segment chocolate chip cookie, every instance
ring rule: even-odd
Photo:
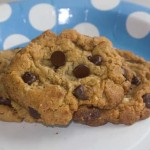
[[[1,121],[14,122],[20,122],[24,120],[28,122],[35,122],[36,120],[29,115],[28,111],[27,111],[19,105],[13,101],[10,100],[12,99],[8,96],[6,91],[3,85],[2,81],[2,77],[7,69],[7,68],[10,63],[10,62],[16,54],[16,53],[20,51],[20,49],[15,49],[17,50],[9,50],[1,51],[0,54],[0,119]]]
[[[18,116],[16,111],[14,110],[12,106],[11,101],[8,97],[8,96],[1,81],[2,80],[2,76],[6,70],[7,66],[9,65],[10,61],[14,56],[17,50],[13,51],[15,52],[9,51],[1,51],[0,54],[0,120],[5,121],[11,121],[20,122],[22,119]]]
[[[97,126],[105,124],[109,122],[116,124],[120,124],[118,123],[129,125],[135,123],[136,121],[148,118],[150,115],[150,62],[147,62],[143,59],[137,56],[130,52],[126,51],[121,51],[117,50],[119,55],[123,57],[125,61],[123,66],[122,67],[124,68],[123,71],[127,81],[128,79],[129,81],[129,77],[131,78],[130,80],[131,84],[130,89],[126,92],[122,101],[117,107],[109,110],[104,110],[97,108],[99,107],[94,107],[90,105],[83,105],[79,107],[78,111],[75,112],[73,117],[74,121],[92,126]]]
[[[103,37],[97,38],[93,38],[82,35],[73,30],[66,30],[58,36],[51,32],[47,31],[33,41],[19,53],[15,57],[11,63],[8,70],[3,79],[5,87],[10,97],[28,111],[33,118],[37,119],[41,119],[42,122],[47,125],[67,125],[72,119],[73,113],[78,110],[78,106],[88,105],[102,109],[111,109],[119,104],[122,100],[131,83],[130,81],[125,78],[123,67],[123,59],[116,51],[109,40]]]

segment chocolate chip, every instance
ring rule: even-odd
[[[88,121],[98,119],[100,116],[100,110],[97,108],[89,108],[89,111],[87,112],[87,116],[85,116],[85,119]]]
[[[95,55],[93,56],[89,56],[88,59],[93,63],[96,65],[101,65],[102,59],[103,58],[99,55]]]
[[[41,117],[41,115],[34,109],[30,107],[28,107],[29,111],[29,113],[32,117],[36,119],[40,119]]]
[[[51,59],[50,59],[52,64],[56,67],[58,67],[63,66],[66,62],[66,57],[64,53],[60,51],[56,51],[52,53],[54,54],[51,55]]]
[[[91,108],[87,108],[87,110],[83,112],[82,113],[83,120],[88,124],[88,122],[98,119],[100,116],[100,110],[99,109],[94,107],[89,107]]]
[[[80,85],[74,89],[73,94],[76,98],[83,100],[87,100],[88,98],[85,93],[84,88],[84,86],[82,85]]]
[[[0,105],[4,105],[12,107],[11,106],[11,100],[2,98],[1,96],[0,98]]]
[[[142,97],[145,104],[147,108],[150,108],[150,93],[143,95]]]
[[[23,81],[28,84],[30,85],[37,80],[37,78],[33,73],[29,72],[25,72],[25,73],[22,77]]]
[[[131,83],[135,85],[139,85],[141,82],[140,78],[136,76],[133,76]]]
[[[74,67],[73,73],[76,78],[83,78],[89,76],[90,72],[90,70],[87,66],[83,65],[81,65],[77,66],[75,69]]]

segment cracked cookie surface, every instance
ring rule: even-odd
[[[131,74],[129,73],[129,76],[126,75],[127,81],[130,78],[131,85],[129,90],[128,90],[124,96],[123,101],[115,108],[108,110],[103,110],[96,107],[93,107],[89,105],[84,105],[80,106],[77,112],[75,112],[73,120],[80,123],[86,124],[92,126],[97,126],[107,124],[105,123],[110,122],[116,124],[120,124],[118,123],[129,125],[135,123],[136,121],[148,118],[150,115],[150,62],[147,62],[143,59],[137,56],[130,52],[126,51],[120,51],[118,50],[119,55],[123,57],[125,61],[123,68],[129,68],[124,70],[125,74],[128,72],[131,72]]]
[[[93,38],[82,35],[73,30],[66,30],[58,36],[51,32],[47,31],[33,41],[19,53],[15,57],[11,63],[7,72],[3,78],[4,84],[7,91],[11,98],[23,107],[36,119],[40,119],[44,124],[51,125],[65,125],[69,123],[72,118],[73,113],[77,110],[78,106],[83,105],[89,105],[103,109],[110,109],[118,105],[122,100],[126,91],[131,83],[125,78],[122,67],[123,63],[122,57],[113,48],[110,41],[103,37],[97,38]]]

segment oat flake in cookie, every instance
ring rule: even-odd
[[[110,41],[103,37],[97,38],[93,38],[82,35],[73,30],[67,30],[58,35],[58,36],[51,32],[47,31],[35,39],[26,47],[22,51],[16,55],[3,79],[6,88],[11,98],[27,110],[34,117],[39,119],[40,118],[43,123],[47,125],[67,125],[72,119],[73,113],[82,105],[90,105],[91,107],[95,107],[103,109],[111,109],[121,103],[125,94],[131,82],[125,78],[122,70],[123,60],[112,46]],[[96,119],[99,113],[97,112]]]
[[[96,126],[103,125],[109,122],[116,124],[123,124],[130,125],[136,122],[136,121],[148,118],[150,115],[150,62],[147,62],[143,59],[137,56],[130,52],[126,51],[120,51],[118,50],[119,55],[123,57],[125,62],[124,61],[123,69],[124,77],[131,82],[130,89],[128,89],[124,96],[123,101],[116,107],[112,109],[108,110],[104,110],[97,108],[99,107],[95,107],[88,105],[84,105],[80,106],[76,112],[74,114],[74,121],[92,126]]]

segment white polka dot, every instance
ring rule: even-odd
[[[0,22],[3,22],[7,20],[7,18],[8,20],[11,15],[12,14],[12,10],[9,4],[3,3],[5,4],[0,4]]]
[[[8,36],[5,40],[3,46],[4,49],[9,49],[19,45],[22,44],[26,43],[30,41],[26,36],[19,34],[15,34]]]
[[[149,14],[145,12],[135,12],[131,14],[130,14],[127,19],[126,23],[126,27],[129,34],[133,37],[138,39],[143,38],[149,34],[150,30],[150,14]]]
[[[97,27],[90,23],[81,23],[77,25],[73,28],[82,34],[89,36],[95,37],[93,36],[99,36],[99,29],[98,31]]]
[[[50,29],[54,27],[56,23],[56,14],[55,10],[53,6],[49,4],[41,3],[42,4],[38,4],[32,7],[29,13],[29,20],[32,26],[36,29],[40,31],[46,31],[44,30]]]
[[[110,10],[118,6],[120,2],[120,0],[91,0],[92,5],[96,8],[100,10],[101,10],[105,11]]]

